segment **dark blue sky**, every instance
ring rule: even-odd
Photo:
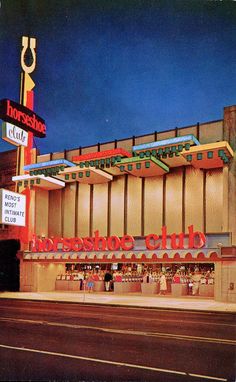
[[[35,91],[35,112],[45,119],[48,129],[46,139],[35,139],[41,153],[56,151],[83,146],[169,129],[223,118],[223,106],[236,105],[236,2],[200,1],[98,0],[1,0],[0,16],[0,99],[9,98],[19,102],[21,35],[29,35],[37,38],[37,69],[32,76],[36,84]],[[15,148],[0,139],[0,151]]]

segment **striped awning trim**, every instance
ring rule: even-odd
[[[177,251],[170,250],[155,251],[150,251],[116,252],[65,252],[55,252],[57,253],[50,252],[36,253],[26,252],[22,255],[24,260],[35,260],[39,261],[48,260],[63,260],[61,261],[70,260],[90,262],[106,261],[110,262],[125,261],[129,260],[132,261],[161,261],[159,260],[176,261],[187,260],[192,261],[211,260],[213,261],[221,258],[219,248],[215,249],[211,249],[197,250],[175,250]]]

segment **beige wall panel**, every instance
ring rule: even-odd
[[[142,198],[141,194],[142,184],[142,179],[129,175],[128,178],[127,202],[127,234],[135,236],[137,236],[141,235],[141,202]]]
[[[223,232],[228,232],[229,230],[229,198],[230,200],[229,193],[229,168],[228,166],[224,166],[223,169],[223,213],[222,220],[223,226],[222,228]],[[236,224],[236,219],[235,222]]]
[[[56,152],[52,154],[52,160],[63,159],[64,159],[64,152]]]
[[[220,122],[215,122],[203,124],[200,124],[199,133],[199,139],[202,144],[214,142],[223,140],[223,121],[218,121]]]
[[[146,143],[153,142],[155,141],[155,135],[153,134],[149,135],[148,135],[140,137],[135,138],[135,145],[138,145]]]
[[[93,153],[98,151],[98,147],[99,146],[95,145],[94,146],[82,148],[82,154]]]
[[[206,172],[206,232],[221,232],[223,228],[223,173],[222,169],[218,169],[214,170]]]
[[[195,136],[196,138],[197,136],[197,126],[195,125],[193,126],[192,126],[184,128],[178,129],[178,136],[183,136],[191,134]]]
[[[34,263],[21,261],[20,264],[20,291],[23,292],[37,292],[37,281],[38,283],[37,276],[37,265]]]
[[[90,232],[89,233],[90,223],[90,186],[91,185],[79,183],[78,198],[78,206],[76,206],[76,207],[78,211],[77,218],[78,218],[77,223],[77,231],[76,236],[83,237],[89,236]]]
[[[230,287],[230,283],[234,283],[235,286],[236,274],[236,262],[234,261],[228,261],[226,262],[220,262],[222,263],[217,262],[215,265],[215,300],[218,301],[226,302],[231,303],[236,303],[236,291],[235,287],[231,291]]]
[[[185,192],[185,232],[188,232],[188,226],[193,225],[195,230],[203,231],[203,171],[199,169],[195,169],[189,165],[186,169]]]
[[[76,189],[76,182],[72,183],[70,183],[65,186],[64,191],[63,209],[62,213],[63,223],[63,236],[66,237],[75,237],[75,209]]]
[[[229,205],[229,229],[232,233],[232,245],[236,245],[236,200],[235,202],[236,196],[236,156],[231,162],[229,169],[229,183],[228,187],[229,193],[229,199],[228,203]]]
[[[175,130],[170,130],[172,131],[165,132],[161,132],[157,134],[157,140],[162,140],[172,138],[176,137],[175,136]]]
[[[30,241],[33,235],[36,231],[35,223],[36,225],[36,195],[37,189],[35,188],[33,188],[30,193],[30,202],[28,214],[29,219],[28,222],[28,230]],[[26,243],[28,244],[22,242],[22,249],[27,250],[25,249],[29,249],[29,243]]]
[[[38,188],[35,194],[36,206],[35,221],[36,231],[36,235],[38,235],[48,237],[48,221],[49,201],[49,191],[42,189]]]
[[[132,144],[132,139],[128,139],[126,140],[118,141],[117,144],[117,148],[122,148],[128,151],[132,151],[133,143]]]
[[[65,264],[56,264],[52,262],[53,263],[47,264],[37,264],[37,276],[38,281],[37,286],[37,291],[40,292],[45,292],[54,291],[55,289],[56,276],[59,274],[64,274],[65,272]]]
[[[100,147],[100,151],[111,150],[113,150],[115,147],[115,143],[113,142],[111,143],[101,144]]]
[[[77,149],[68,151],[66,153],[66,159],[70,161],[72,161],[72,159],[75,155],[76,156],[80,155],[80,151],[78,147]]]
[[[99,234],[102,236],[107,236],[107,227],[108,221],[107,223],[108,211],[108,183],[105,183],[101,184],[94,184],[93,195],[93,233],[95,230],[99,230]]]
[[[37,156],[37,163],[41,163],[43,162],[50,161],[50,154],[43,154],[45,155],[41,155]]]
[[[178,233],[182,231],[182,192],[183,194],[182,185],[182,169],[177,170],[172,172],[166,176],[166,225],[169,234],[174,232]]]
[[[61,224],[62,218],[61,201],[62,197],[62,190],[56,190],[52,191],[49,191],[49,227],[48,229],[49,233],[49,237],[54,236],[62,236],[62,228]]]
[[[162,215],[163,207],[163,177],[155,177],[145,178],[145,183],[144,206],[144,235],[147,235],[151,233],[161,234],[162,221],[163,217]]]
[[[112,235],[123,236],[124,234],[124,189],[125,179],[124,175],[119,177],[115,177],[112,183],[111,184],[111,196],[110,217],[110,234]]]

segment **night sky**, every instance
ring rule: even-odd
[[[202,1],[96,0],[24,0],[0,0],[0,99],[8,98],[19,102],[21,36],[25,35],[37,38],[37,68],[32,77],[35,83],[35,112],[45,120],[47,125],[47,137],[43,139],[37,138],[35,142],[41,153],[53,152],[145,134],[223,118],[223,107],[236,104],[236,2]],[[15,147],[0,140],[0,151],[4,151]]]

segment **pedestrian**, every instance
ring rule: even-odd
[[[201,276],[200,272],[198,270],[196,271],[195,271],[192,277],[193,286],[192,289],[192,295],[198,295],[199,291],[200,282]]]
[[[174,283],[178,283],[179,284],[181,280],[180,279],[180,275],[178,269],[173,277],[172,282]]]
[[[158,294],[162,295],[166,295],[165,294],[167,290],[167,284],[165,275],[162,271],[160,274],[160,293]]]
[[[110,272],[108,270],[105,274],[104,278],[105,286],[105,290],[108,292],[110,289],[110,285],[112,278],[112,276]]]
[[[80,271],[78,274],[79,283],[80,285],[79,289],[82,290],[83,286],[84,276],[83,272]]]
[[[91,292],[93,291],[94,283],[93,276],[91,272],[90,272],[88,277],[87,282],[88,291]]]

